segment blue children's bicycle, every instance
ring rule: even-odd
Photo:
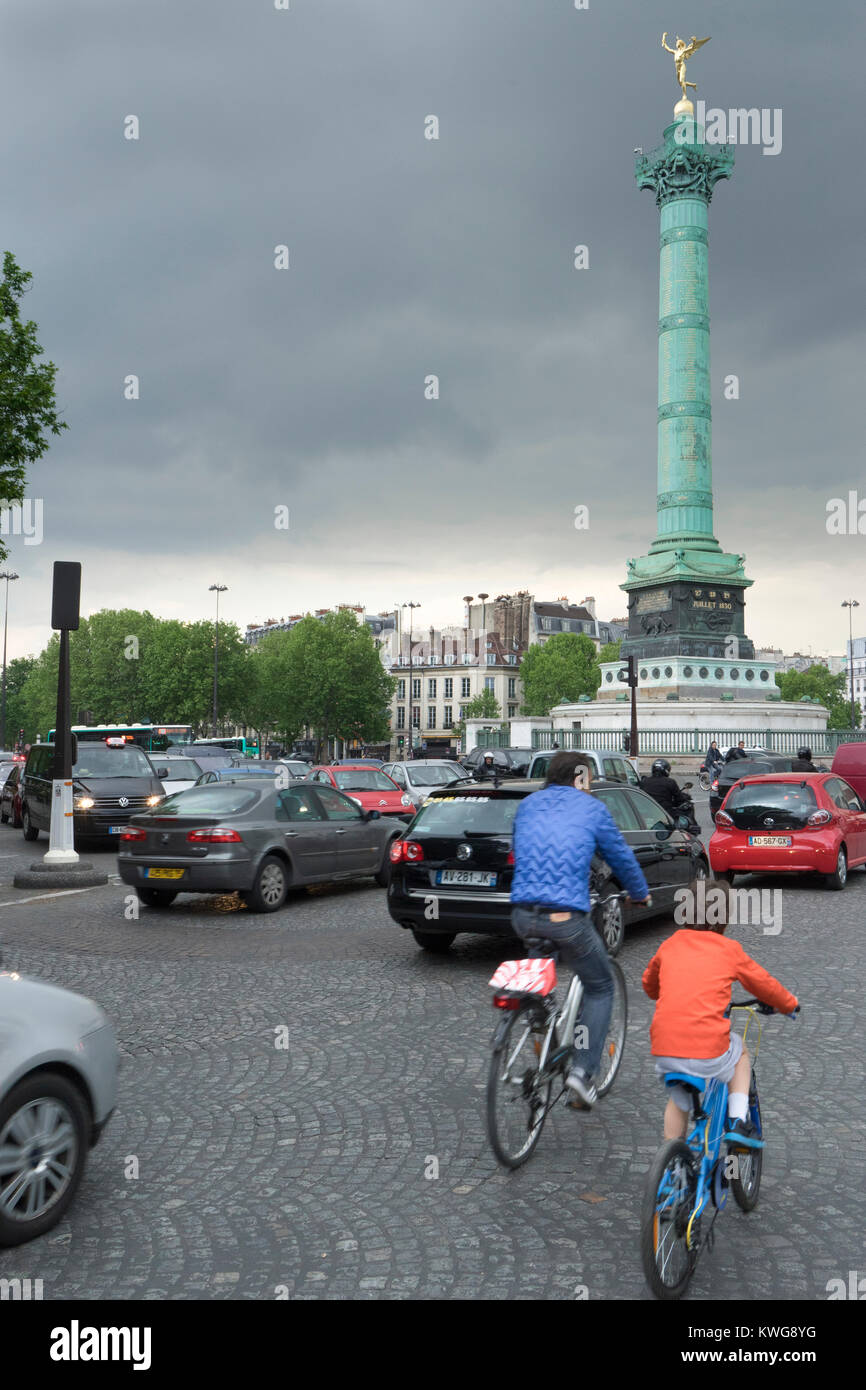
[[[727,1084],[675,1071],[665,1075],[665,1086],[679,1086],[690,1093],[694,1127],[686,1140],[667,1140],[657,1153],[647,1181],[641,1220],[641,1253],[645,1277],[655,1296],[664,1300],[678,1299],[685,1292],[702,1250],[712,1247],[714,1221],[726,1203],[729,1189],[742,1211],[751,1211],[757,1203],[761,1179],[763,1148],[748,1148],[725,1141],[729,1123],[727,1111]],[[753,1021],[756,1031],[749,1095],[749,1115],[759,1141],[764,1142],[755,1068],[763,1023],[757,1015],[769,1015],[777,1011],[755,999],[732,1002],[731,1008],[749,1013],[743,1037],[745,1046]]]

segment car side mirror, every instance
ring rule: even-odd
[[[365,817],[366,820],[376,820],[381,819],[381,813],[375,809],[371,809],[366,812]]]
[[[669,838],[674,828],[673,825],[661,822],[657,822],[654,828],[657,840],[663,841]]]
[[[156,768],[156,776],[161,779],[164,778],[168,778],[169,774],[169,768],[167,767]]]
[[[682,814],[677,817],[676,824],[679,829],[686,830],[689,828],[690,822],[689,818],[684,814]]]

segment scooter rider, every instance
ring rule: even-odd
[[[652,765],[650,777],[641,777],[641,787],[666,811],[675,819],[681,814],[688,814],[692,816],[692,804],[690,798],[682,792],[676,781],[670,776],[670,765],[665,759],[657,759]]]

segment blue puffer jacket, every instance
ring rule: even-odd
[[[515,860],[511,897],[512,903],[534,903],[557,909],[588,911],[590,907],[589,884],[591,859],[595,851],[599,852],[633,899],[642,900],[648,896],[649,888],[635,857],[624,840],[610,813],[600,800],[571,786],[555,785],[534,793],[524,799],[516,815],[513,830],[513,848]]]

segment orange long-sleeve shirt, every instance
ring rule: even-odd
[[[784,1013],[791,1013],[797,1006],[797,999],[748,955],[738,942],[714,932],[682,928],[663,942],[644,972],[642,982],[645,993],[657,1002],[650,1030],[652,1055],[702,1059],[721,1056],[730,1045],[730,1019],[723,1017],[730,1001],[732,984],[736,981],[753,996]]]

